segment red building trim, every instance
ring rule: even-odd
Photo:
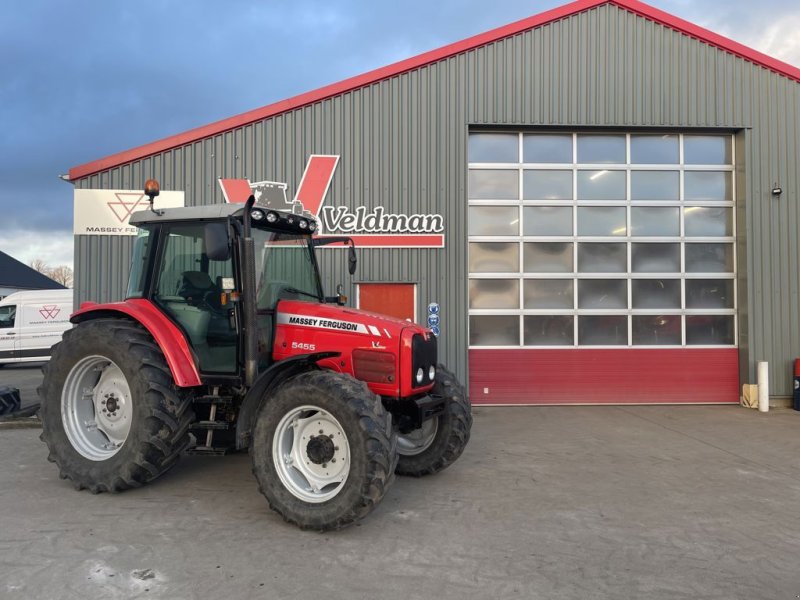
[[[611,4],[687,35],[800,83],[800,69],[776,59],[694,24],[636,0],[578,0],[571,3],[404,60],[309,92],[147,144],[72,168],[69,172],[69,178],[73,181],[111,168],[194,142],[261,120],[330,98],[479,47],[605,4]]]
[[[562,404],[616,404],[739,403],[738,352],[737,348],[613,349],[564,349],[473,349],[469,351],[469,380],[470,400],[476,405],[516,404],[523,405]]]
[[[444,234],[343,234],[352,239],[357,247],[366,248],[444,248]],[[345,248],[348,244],[331,244],[320,248],[331,248],[336,247]],[[330,237],[340,237],[335,234],[316,236],[321,238]]]

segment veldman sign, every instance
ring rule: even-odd
[[[353,211],[339,205],[338,207],[323,207],[320,215],[324,231],[331,232],[351,233],[356,232],[381,233],[437,233],[443,231],[443,219],[441,215],[419,214],[393,214],[385,212],[384,208],[379,206],[369,213],[365,207],[358,207]]]
[[[149,201],[142,191],[118,190],[75,189],[74,194],[74,235],[136,235],[137,228],[129,224],[129,218],[134,212],[150,209]],[[184,207],[184,191],[161,191],[160,195],[155,198],[154,209]]]
[[[319,224],[318,237],[348,235],[361,247],[384,248],[444,248],[444,220],[441,214],[392,213],[382,206],[377,206],[371,209],[363,206],[323,206],[339,159],[339,155],[311,155],[293,201],[286,200],[287,184],[265,181],[252,183],[245,179],[220,179],[219,183],[227,202],[243,202],[253,193],[258,203],[275,209],[311,216],[317,219]]]

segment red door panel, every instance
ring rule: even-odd
[[[469,351],[470,398],[473,404],[616,404],[707,403],[739,403],[738,348],[678,348],[673,349],[473,349]]]
[[[358,287],[358,308],[402,319],[409,319],[415,322],[415,299],[416,285],[404,283],[360,283]]]

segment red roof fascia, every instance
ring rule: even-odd
[[[611,0],[608,2],[633,13],[682,33],[755,64],[766,68],[795,81],[800,83],[800,68],[784,62],[707,29],[637,0]]]
[[[568,4],[401,61],[253,110],[100,159],[71,168],[69,172],[69,179],[73,181],[111,168],[225,132],[270,117],[339,95],[514,35],[527,30],[559,20],[604,4],[611,4],[680,32],[794,80],[800,82],[800,69],[637,0],[577,0]]]

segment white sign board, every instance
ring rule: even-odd
[[[116,190],[74,189],[74,235],[136,235],[137,227],[129,225],[130,216],[135,212],[150,209],[149,200],[142,191]],[[184,207],[184,191],[162,191],[155,199],[154,209]]]

